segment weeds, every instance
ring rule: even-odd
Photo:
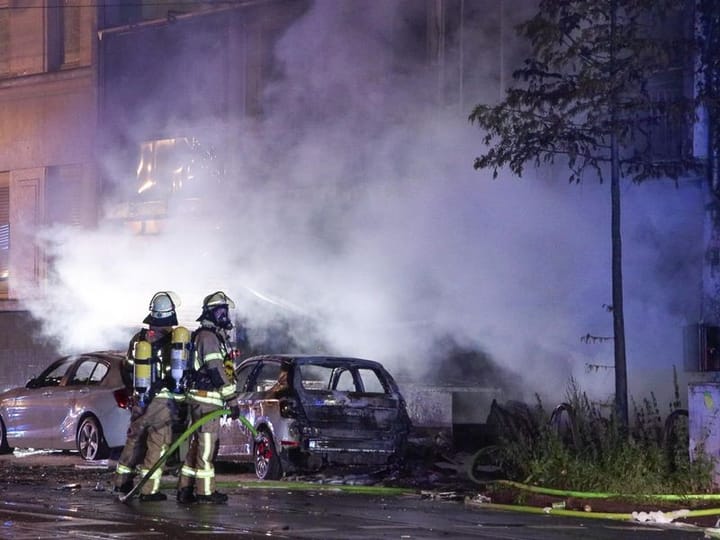
[[[713,461],[700,452],[690,459],[687,411],[681,410],[676,374],[674,373],[675,393],[665,420],[653,393],[640,403],[633,402],[634,420],[628,430],[623,430],[612,414],[604,417],[599,405],[591,402],[573,378],[569,383],[565,402],[548,413],[538,396],[534,407],[512,402],[503,407],[494,402],[488,422],[494,427],[498,445],[492,454],[494,463],[511,480],[561,489],[632,494],[668,493],[683,494],[709,492],[713,490]]]

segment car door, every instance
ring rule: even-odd
[[[91,411],[95,416],[102,417],[102,407],[103,397],[107,394],[107,390],[98,384],[108,371],[108,366],[94,357],[84,356],[79,358],[75,365],[68,373],[66,384],[67,413],[58,426],[58,436],[68,444],[74,444],[80,417],[87,411]]]
[[[277,384],[281,369],[280,361],[273,359],[264,359],[248,380],[247,392],[243,394],[241,412],[252,425],[256,426],[261,423],[269,425],[275,429],[279,429],[279,407],[278,400],[270,390]]]
[[[393,453],[397,427],[400,423],[401,408],[398,397],[379,371],[357,365],[351,362],[320,362],[303,364],[298,372],[302,389],[301,398],[303,409],[310,423],[317,433],[316,440],[309,440],[310,447],[321,448],[331,452],[380,453]]]
[[[240,420],[231,420],[228,416],[220,420],[218,456],[241,458],[252,455],[252,448],[253,436]],[[249,386],[254,380],[253,374],[258,366],[258,362],[250,362],[239,367],[236,373],[236,381],[238,393],[238,399],[241,415],[248,418],[249,406],[247,399]]]
[[[8,416],[7,429],[8,441],[14,446],[22,448],[62,448],[58,441],[59,437],[59,428],[68,411],[68,398],[66,385],[67,376],[76,361],[76,357],[67,357],[54,362],[39,376],[31,380],[19,394],[8,408]],[[15,444],[12,440],[19,440]]]

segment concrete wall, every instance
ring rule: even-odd
[[[40,373],[52,360],[58,356],[53,344],[38,338],[40,334],[38,325],[29,316],[26,311],[0,311],[0,390],[23,385],[32,377]]]

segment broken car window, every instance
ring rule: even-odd
[[[277,381],[280,373],[280,364],[273,362],[264,362],[261,367],[256,379],[256,391],[261,392],[267,391],[273,387]]]
[[[296,372],[299,373],[302,387],[306,390],[314,391],[321,390],[329,390],[331,378],[333,371],[332,367],[317,365],[307,364],[298,367]]]
[[[362,380],[364,388],[364,392],[369,393],[388,393],[382,382],[375,371],[371,369],[359,369],[358,372]]]
[[[236,377],[237,385],[236,385],[238,392],[248,392],[248,379],[252,373],[257,364],[253,363],[245,366],[236,372]]]

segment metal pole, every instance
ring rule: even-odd
[[[460,112],[464,111],[464,77],[464,0],[460,0],[459,41],[459,104]]]
[[[500,99],[503,99],[505,92],[505,74],[504,76],[505,64],[504,54],[505,46],[505,17],[504,0],[500,0],[499,4],[500,16],[500,35],[499,58],[499,89]]]

